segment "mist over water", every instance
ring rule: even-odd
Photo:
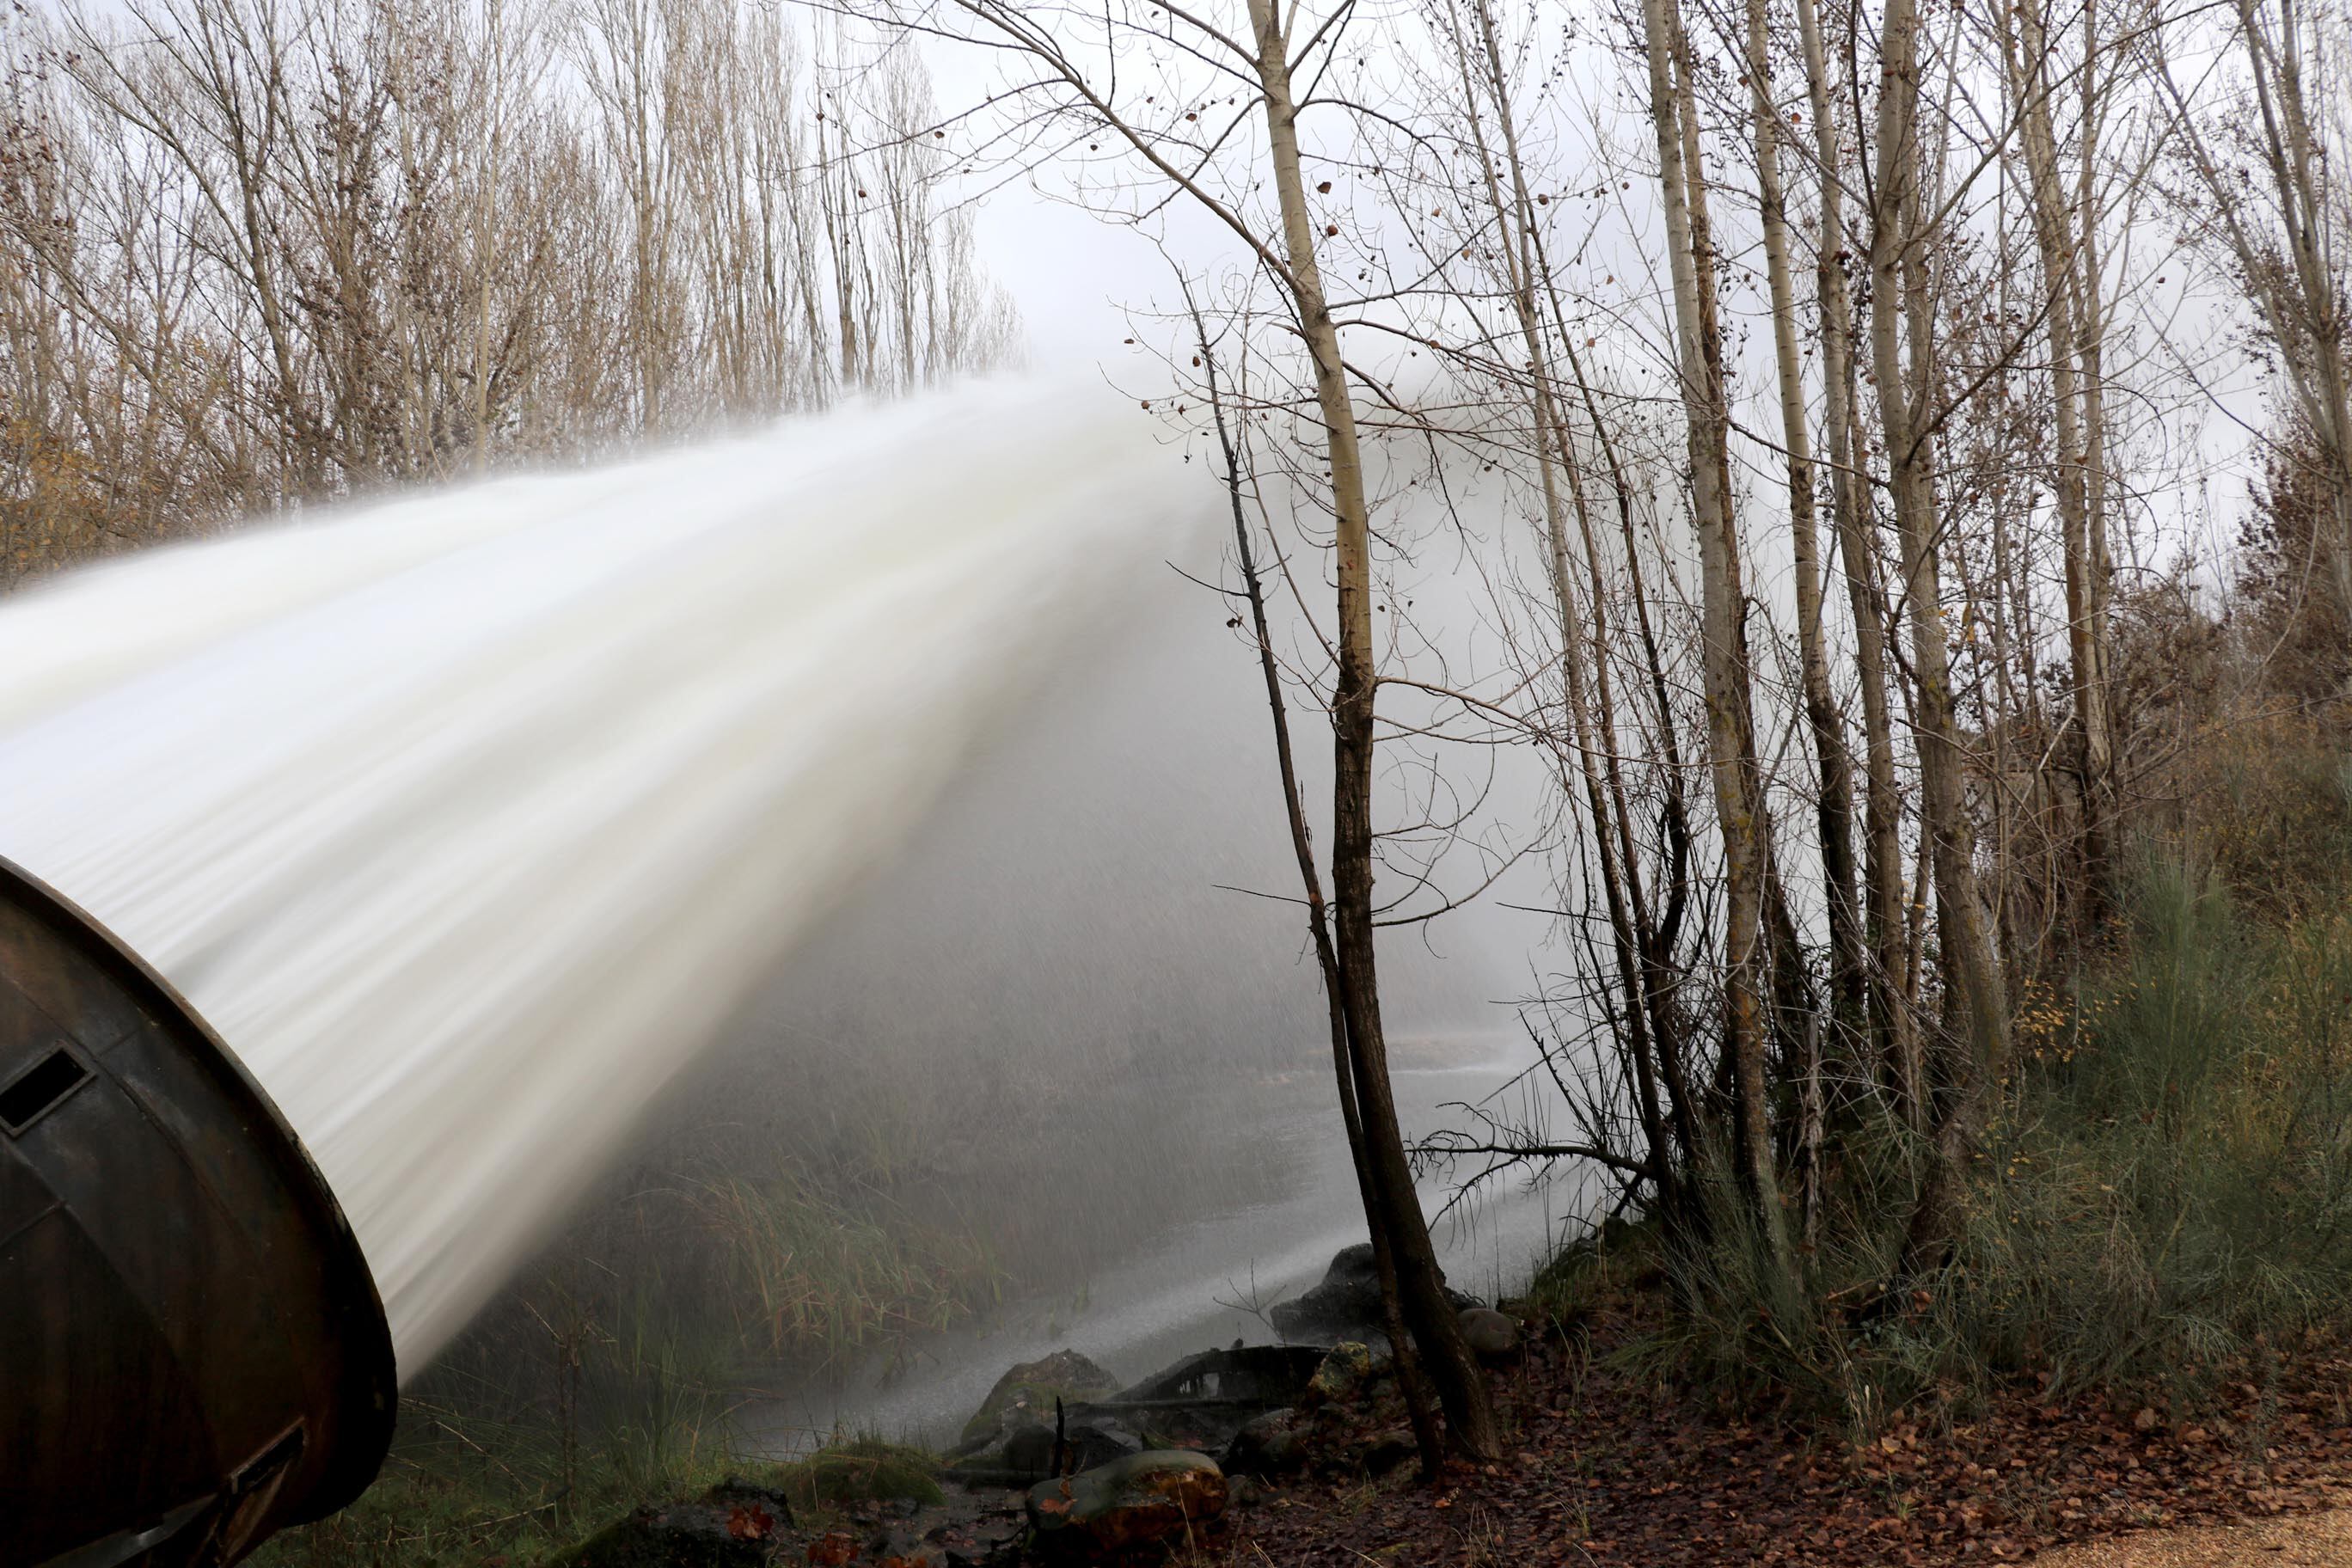
[[[84,905],[184,990],[279,1103],[349,1213],[385,1299],[404,1376],[425,1363],[525,1254],[667,1083],[851,884],[908,835],[981,736],[1071,637],[1116,615],[1119,578],[1213,517],[1214,494],[1100,389],[997,382],[783,426],[770,433],[588,473],[525,477],[415,496],[107,565],[20,596],[0,611],[0,850]]]

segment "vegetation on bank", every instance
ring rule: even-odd
[[[971,1224],[920,1220],[886,1189],[788,1167],[770,1176],[672,1180],[598,1212],[404,1394],[394,1451],[378,1480],[353,1508],[268,1543],[256,1561],[293,1568],[453,1568],[499,1560],[526,1568],[622,1514],[695,1496],[735,1478],[816,1510],[865,1497],[937,1497],[929,1457],[870,1437],[835,1439],[789,1464],[751,1458],[740,1418],[769,1379],[815,1374],[859,1357],[900,1358],[919,1341],[994,1304],[1005,1278],[991,1248]]]
[[[694,1499],[724,1486],[782,1499],[802,1525],[822,1524],[852,1505],[877,1500],[940,1501],[937,1459],[923,1450],[872,1436],[837,1437],[806,1456],[779,1464],[731,1454],[725,1429],[682,1410],[669,1429],[620,1428],[572,1452],[548,1446],[545,1432],[452,1421],[451,1413],[413,1404],[405,1414],[428,1418],[436,1435],[404,1442],[381,1479],[353,1508],[266,1544],[253,1561],[295,1568],[475,1568],[487,1562],[527,1568],[572,1562],[583,1544],[637,1512]]]
[[[1709,1173],[1696,1222],[1619,1224],[1566,1251],[1536,1282],[1534,1306],[1570,1320],[1596,1291],[1647,1279],[1667,1292],[1667,1325],[1619,1354],[1736,1402],[1863,1439],[1924,1411],[1963,1419],[2000,1386],[2029,1375],[2057,1396],[2127,1385],[2193,1412],[2223,1372],[2341,1343],[2352,1293],[2352,763],[2306,723],[2282,721],[2203,736],[2174,782],[2183,793],[2143,831],[2126,868],[2110,929],[2074,977],[2033,978],[2019,987],[2016,1058],[1970,1150],[1958,1237],[1946,1264],[1906,1279],[1901,1265],[1925,1163],[1908,1130],[1865,1100],[1855,1106],[1799,1267],[1781,1268],[1727,1177]]]
[[[500,1561],[523,1568],[544,1562],[599,1524],[636,1509],[697,1494],[739,1470],[719,1411],[703,1392],[656,1373],[646,1384],[664,1396],[637,1418],[601,1422],[572,1433],[534,1413],[500,1420],[419,1398],[404,1398],[395,1447],[378,1480],[353,1506],[316,1523],[280,1534],[263,1545],[251,1561],[267,1568],[468,1568]]]

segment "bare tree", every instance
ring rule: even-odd
[[[20,18],[7,36],[13,131],[0,171],[0,309],[23,468],[8,544],[9,574],[389,482],[478,473],[507,458],[584,458],[630,443],[824,403],[837,391],[824,337],[833,284],[819,268],[822,193],[856,170],[829,168],[803,113],[809,72],[793,16],[726,0],[443,0],[392,10],[345,0],[142,0],[131,6]],[[889,390],[1002,362],[1017,353],[1016,322],[971,256],[970,215],[940,197],[953,161],[936,142],[920,62],[904,56],[840,76],[831,100],[866,129],[852,161],[885,160],[889,180],[853,211],[844,242],[857,258],[887,240],[889,259],[858,272],[849,309],[872,313],[866,275],[884,274],[894,303],[878,322]]]
[[[1943,415],[1931,263],[1939,225],[1925,180],[1925,132],[1921,107],[1921,19],[1914,0],[1891,0],[1883,18],[1869,251],[1872,361],[1889,474],[1888,488],[1902,543],[1901,580],[1910,633],[1914,718],[1921,778],[1923,839],[1935,876],[1938,928],[1960,1039],[1923,1087],[1932,1100],[1928,1170],[1913,1223],[1906,1267],[1914,1269],[1938,1262],[1958,1228],[1958,1185],[1985,1089],[2006,1068],[2010,1022],[2003,978],[1985,928],[1963,778],[1968,763],[1958,729],[1947,643],[1935,470],[1937,426]]]
[[[1770,849],[1755,744],[1742,558],[1731,491],[1730,426],[1716,293],[1714,245],[1698,145],[1697,107],[1687,40],[1675,0],[1645,0],[1643,16],[1651,120],[1655,137],[1673,291],[1678,373],[1688,432],[1692,518],[1698,538],[1704,604],[1700,652],[1706,679],[1707,747],[1725,862],[1724,955],[1729,1075],[1733,1093],[1735,1159],[1761,1229],[1776,1257],[1785,1260],[1788,1245],[1769,1117],[1766,1053],[1765,912]]]
[[[2352,606],[2352,373],[2347,365],[2345,261],[2341,252],[2347,197],[2334,173],[2347,153],[2345,113],[2347,48],[2340,11],[2283,0],[2272,10],[2255,0],[2236,0],[2234,45],[2244,52],[2245,76],[2237,100],[2250,116],[2202,112],[2168,57],[2160,75],[2177,113],[2180,151],[2192,176],[2197,197],[2180,205],[2206,245],[2232,270],[2274,353],[2292,413],[2324,465],[2335,522],[2323,561],[2339,612]]]

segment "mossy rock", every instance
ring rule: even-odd
[[[1375,1371],[1375,1361],[1368,1346],[1360,1342],[1342,1341],[1330,1349],[1314,1373],[1308,1386],[1310,1394],[1325,1401],[1342,1401],[1353,1398],[1371,1378]]]
[[[1113,1553],[1177,1535],[1216,1520],[1227,1509],[1229,1486],[1219,1466],[1205,1455],[1187,1450],[1155,1450],[1131,1455],[1074,1477],[1041,1481],[1027,1493],[1026,1511],[1043,1546],[1066,1549],[1081,1542],[1092,1553]]]
[[[870,1437],[829,1446],[806,1458],[778,1466],[769,1483],[798,1510],[861,1501],[908,1500],[935,1505],[944,1500],[939,1482],[940,1461],[925,1450]]]
[[[1014,1365],[1002,1376],[963,1429],[958,1453],[970,1453],[997,1439],[1011,1414],[1024,1410],[1049,1423],[1056,1397],[1067,1405],[1106,1398],[1118,1392],[1121,1385],[1115,1376],[1079,1352],[1065,1348],[1032,1363]]]
[[[698,1497],[637,1509],[545,1562],[544,1568],[761,1568],[771,1561],[777,1536],[793,1524],[793,1504],[780,1491],[731,1477]]]

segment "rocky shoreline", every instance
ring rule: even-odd
[[[1269,1314],[1290,1342],[1201,1351],[1131,1385],[1071,1348],[1005,1370],[945,1456],[885,1480],[885,1471],[910,1452],[876,1444],[866,1469],[847,1449],[835,1463],[839,1496],[811,1486],[799,1506],[786,1486],[736,1478],[689,1501],[633,1513],[553,1560],[547,1568],[752,1568],[803,1560],[819,1568],[1014,1568],[1030,1563],[1118,1561],[1223,1537],[1235,1510],[1255,1507],[1288,1479],[1337,1453],[1370,1475],[1387,1472],[1412,1457],[1410,1436],[1382,1426],[1383,1391],[1393,1384],[1367,1244],[1342,1249],[1318,1284]],[[1494,1359],[1512,1355],[1521,1341],[1518,1321],[1491,1306],[1453,1292],[1475,1347]]]

